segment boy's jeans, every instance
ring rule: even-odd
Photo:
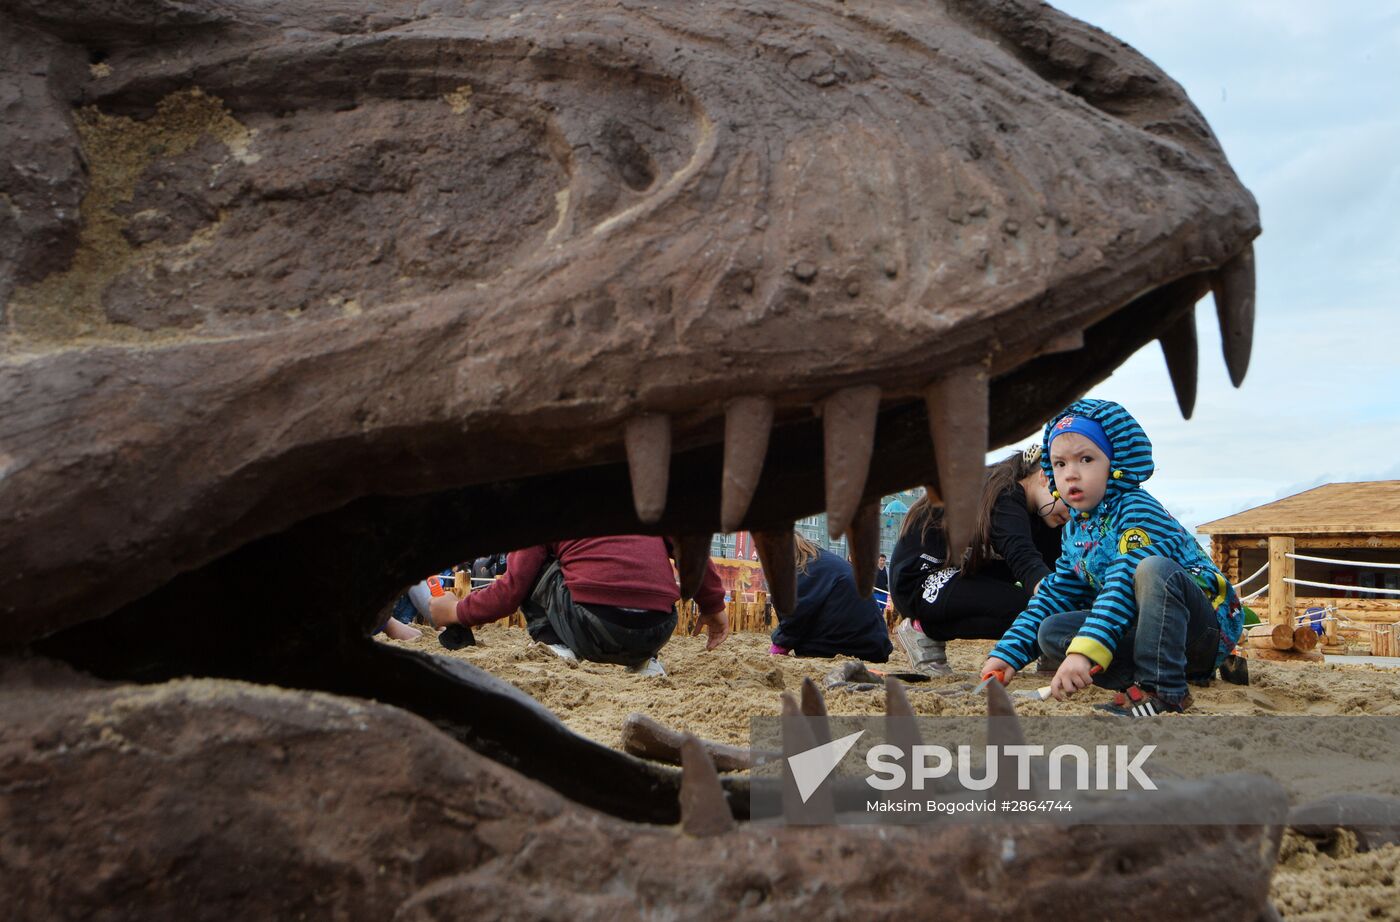
[[[1097,685],[1120,690],[1135,682],[1145,690],[1157,693],[1164,701],[1179,702],[1187,695],[1187,678],[1208,680],[1215,667],[1219,641],[1219,623],[1207,597],[1191,574],[1170,558],[1148,557],[1139,563],[1133,577],[1138,616],[1119,641],[1109,667],[1094,678]],[[1038,641],[1043,654],[1054,661],[1061,660],[1090,612],[1073,611],[1048,616],[1039,627]]]

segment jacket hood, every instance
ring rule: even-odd
[[[1102,426],[1113,448],[1113,459],[1106,497],[1116,496],[1123,490],[1134,488],[1150,478],[1154,470],[1151,442],[1139,423],[1124,407],[1112,401],[1085,398],[1075,402],[1052,418],[1045,426],[1042,437],[1041,466],[1050,482],[1050,489],[1057,490],[1050,458],[1050,440],[1057,424],[1066,417],[1077,416],[1093,420]]]

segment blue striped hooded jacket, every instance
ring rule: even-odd
[[[1193,575],[1214,606],[1221,629],[1221,644],[1217,664],[1231,651],[1242,629],[1242,609],[1235,590],[1213,565],[1194,538],[1141,485],[1154,471],[1151,442],[1137,421],[1118,403],[1086,398],[1069,406],[1046,425],[1042,438],[1041,465],[1055,490],[1049,442],[1054,425],[1065,416],[1082,416],[1100,423],[1113,446],[1112,468],[1103,501],[1090,512],[1074,512],[1061,533],[1062,550],[1056,570],[1042,581],[1037,593],[990,653],[1020,670],[1038,655],[1037,632],[1041,623],[1048,615],[1075,610],[1091,611],[1067,651],[1081,653],[1106,669],[1122,636],[1137,618],[1134,575],[1138,562],[1153,555],[1172,559]]]

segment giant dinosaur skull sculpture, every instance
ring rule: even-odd
[[[1194,302],[1214,287],[1232,378],[1243,378],[1252,330],[1255,209],[1200,115],[1171,80],[1128,47],[1048,7],[1020,0],[949,0],[943,3],[283,2],[192,0],[80,3],[12,0],[0,14],[5,90],[0,155],[0,510],[0,610],[6,643],[58,654],[104,677],[230,676],[370,696],[410,707],[476,747],[580,800],[635,818],[675,818],[676,778],[570,736],[486,677],[369,644],[364,636],[384,602],[416,575],[471,554],[573,535],[648,531],[682,536],[684,579],[715,528],[755,530],[780,606],[791,584],[789,523],[822,508],[873,572],[873,500],[893,489],[924,482],[944,496],[955,537],[965,535],[985,447],[1022,435],[1158,337],[1188,416],[1195,390]],[[480,696],[468,716],[442,698],[467,684]],[[199,612],[181,633],[142,628]]]
[[[15,95],[6,111],[5,405],[0,503],[14,515],[0,540],[7,635],[19,640],[105,613],[239,548],[329,514],[342,534],[329,558],[348,562],[352,545],[390,555],[391,566],[349,581],[364,614],[425,566],[566,533],[646,528],[698,534],[724,527],[779,525],[823,507],[815,408],[833,430],[824,501],[838,532],[882,489],[941,480],[982,452],[988,398],[993,442],[1023,434],[1154,336],[1191,339],[1184,311],[1217,278],[1236,378],[1247,360],[1255,209],[1199,114],[1172,81],[1125,46],[1042,5],[980,1],[939,4],[373,4],[363,8],[307,3],[10,4],[4,51]],[[426,494],[463,514],[378,538],[358,532],[376,516],[354,500]],[[961,388],[954,415],[972,423],[962,440],[923,436],[923,398],[946,402]],[[305,559],[261,562],[261,580],[278,587]],[[630,431],[640,523],[634,519],[623,461]],[[378,500],[426,518],[426,502]]]

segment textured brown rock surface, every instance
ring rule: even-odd
[[[205,585],[235,582],[226,615],[280,605],[303,572],[327,573],[344,592],[342,611],[367,619],[397,587],[435,565],[552,536],[638,530],[623,465],[622,426],[640,412],[669,414],[675,450],[666,516],[654,529],[713,530],[717,517],[723,401],[747,393],[771,397],[779,423],[747,525],[781,524],[821,508],[820,441],[811,407],[838,388],[877,383],[883,402],[866,495],[937,478],[918,396],[931,380],[959,366],[990,368],[993,440],[1019,435],[1169,327],[1259,230],[1256,210],[1199,114],[1171,80],[1119,41],[1029,0],[789,4],[734,1],[704,4],[461,2],[16,2],[0,10],[0,260],[0,558],[0,612],[7,644],[112,612],[186,573],[241,552],[228,577],[206,569]],[[1068,332],[1085,338],[1071,368],[1035,354]]]
[[[936,905],[940,918],[972,920],[1009,912],[1027,918],[1085,898],[1085,882],[1129,917],[1254,919],[1265,898],[1281,828],[1157,829],[1146,839],[1137,828],[901,828],[826,830],[750,826],[700,839],[674,828],[630,824],[584,809],[451,742],[422,719],[383,705],[227,681],[189,680],[145,687],[101,685],[39,660],[0,662],[0,850],[0,884],[14,918],[200,919],[326,917],[353,919],[583,918],[792,918],[906,918]]]

